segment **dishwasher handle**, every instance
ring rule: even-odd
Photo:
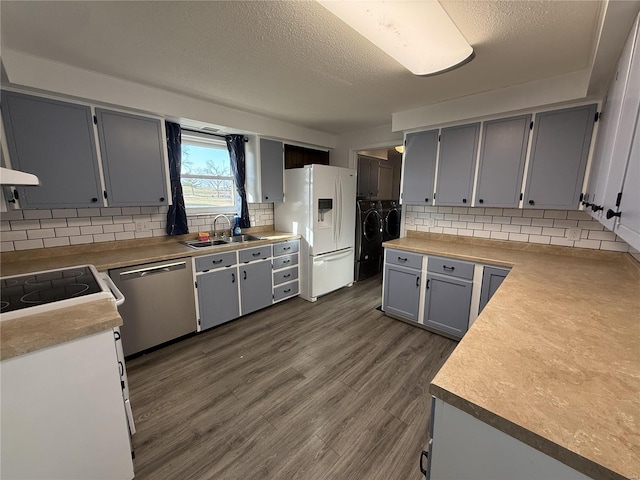
[[[163,273],[167,273],[172,271],[181,270],[186,268],[186,262],[182,261],[173,263],[149,267],[126,271],[119,274],[121,280],[128,280],[136,278],[139,278],[155,274]]]

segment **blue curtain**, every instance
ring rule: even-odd
[[[182,187],[180,180],[181,166],[181,128],[179,124],[169,122],[165,122],[166,129],[169,167],[172,201],[167,214],[167,225],[166,230],[168,235],[180,235],[189,233],[187,219],[187,217]]]
[[[245,140],[244,135],[228,135],[225,137],[231,161],[231,165],[235,181],[237,193],[240,200],[238,207],[239,225],[242,228],[246,228],[251,227],[246,196],[245,181],[246,177],[245,152]]]

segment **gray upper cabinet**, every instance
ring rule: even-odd
[[[441,136],[436,190],[437,194],[435,201],[436,205],[470,206],[473,185],[475,161],[477,157],[480,123],[469,124],[442,129]]]
[[[402,202],[406,204],[412,204],[431,205],[433,201],[435,174],[435,168],[437,155],[438,139],[438,130],[433,130],[429,131],[406,134],[404,157],[403,155],[403,183]]]
[[[99,140],[108,202],[110,206],[168,205],[168,201],[166,172],[167,164],[161,120],[157,119],[101,109],[96,109]]]
[[[260,138],[260,145],[261,180],[262,186],[262,202],[283,202],[283,196],[284,148],[283,142]]]
[[[485,122],[483,128],[478,176],[476,191],[475,205],[489,207],[509,207],[518,208],[530,129],[531,115],[513,117]]]
[[[259,310],[272,304],[272,269],[270,260],[263,260],[244,265],[240,265],[238,269],[240,278],[241,298],[241,310],[243,315]]]
[[[98,206],[102,206],[102,195],[90,107],[38,97],[2,91],[2,114],[12,167],[37,175],[42,183],[37,187],[17,187],[22,208],[68,208]]]
[[[523,205],[528,208],[551,209],[577,209],[582,187],[596,110],[596,104],[541,113],[536,116]]]
[[[359,156],[358,161],[358,176],[357,185],[358,187],[357,196],[363,198],[374,199],[378,198],[378,184],[380,164],[380,160],[378,159],[365,156]]]
[[[246,144],[246,180],[245,185],[248,203],[261,203],[282,202],[284,198],[284,142],[254,136],[250,136]]]

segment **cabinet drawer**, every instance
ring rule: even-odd
[[[274,288],[274,293],[273,295],[274,301],[278,301],[287,297],[299,294],[298,293],[298,282],[294,282],[296,283],[291,283],[279,286]]]
[[[422,269],[422,260],[423,256],[419,254],[396,250],[389,249],[386,253],[386,263],[391,264],[399,265],[411,268],[418,269]]]
[[[195,264],[196,272],[200,272],[219,268],[231,266],[236,264],[236,251],[227,252],[216,254],[195,257]]]
[[[448,259],[449,258],[433,257],[429,256],[428,260],[427,269],[428,272],[438,273],[465,279],[472,280],[473,278],[474,264],[458,260]]]
[[[246,263],[254,260],[265,259],[271,257],[271,252],[272,250],[271,245],[266,245],[264,246],[258,247],[240,250],[238,251],[239,259],[239,263]]]
[[[281,242],[273,244],[273,256],[275,257],[288,254],[291,254],[299,251],[299,240],[292,240],[290,241]]]
[[[273,273],[273,281],[274,285],[277,285],[294,280],[298,278],[298,267],[296,267],[285,269]]]
[[[298,264],[298,254],[294,254],[290,255],[277,257],[273,259],[273,269],[276,270],[285,267],[293,266]]]

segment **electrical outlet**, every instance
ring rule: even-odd
[[[136,221],[135,222],[135,230],[139,232],[149,231],[149,225],[148,221],[142,220],[138,220]]]
[[[426,226],[429,227],[434,227],[436,226],[436,222],[435,218],[430,217],[426,219]]]
[[[571,227],[566,230],[566,236],[569,240],[576,241],[580,240],[582,232],[582,229],[578,227]]]

